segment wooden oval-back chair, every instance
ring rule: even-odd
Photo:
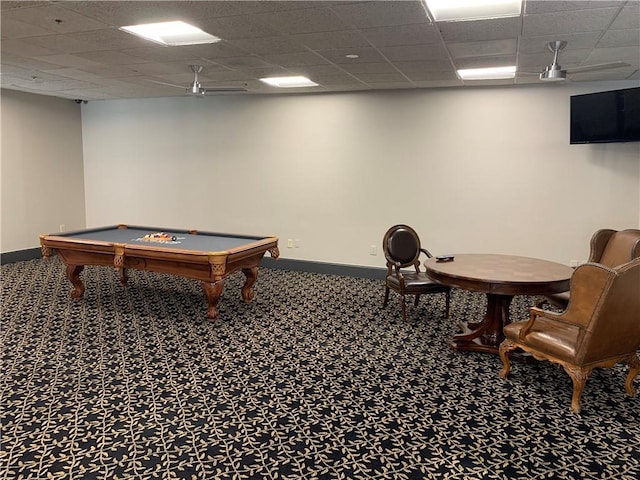
[[[386,259],[387,272],[386,277],[384,302],[382,307],[386,307],[388,303],[390,290],[397,292],[401,296],[402,318],[406,321],[406,314],[405,295],[415,295],[415,305],[417,305],[421,294],[445,293],[446,307],[445,318],[449,317],[451,287],[442,284],[433,280],[424,272],[420,270],[420,257],[422,253],[428,258],[433,257],[428,250],[422,248],[418,234],[409,226],[400,224],[392,227],[385,233],[383,240],[383,249]]]

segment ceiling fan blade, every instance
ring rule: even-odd
[[[163,85],[179,88],[184,89],[184,85],[178,85],[160,81],[150,79],[146,79],[147,81],[158,84]]]
[[[627,67],[631,65],[624,62],[619,61],[617,62],[608,63],[600,64],[588,65],[580,67],[570,68],[566,69],[568,74],[573,74],[587,72],[609,69]]]
[[[204,87],[200,89],[203,94],[211,93],[232,92],[246,92],[247,90],[246,88],[242,87],[210,87],[208,88]]]

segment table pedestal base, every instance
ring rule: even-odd
[[[454,335],[452,339],[448,341],[449,347],[456,352],[469,351],[498,354],[500,344],[505,338],[503,331],[503,327],[510,323],[509,309],[513,296],[507,295],[487,294],[487,311],[482,321],[478,322],[460,322],[459,325],[461,332]],[[533,358],[529,355],[518,352],[511,352],[510,357],[518,360],[530,362]]]

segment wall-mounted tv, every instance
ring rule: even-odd
[[[570,144],[598,143],[627,142],[640,141],[640,87],[570,96]]]

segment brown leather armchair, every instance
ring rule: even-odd
[[[531,353],[537,360],[548,360],[561,365],[573,380],[572,411],[579,413],[581,408],[580,399],[585,383],[592,370],[597,367],[609,368],[618,363],[625,363],[630,366],[625,385],[627,395],[635,395],[633,381],[640,371],[640,360],[637,351],[640,346],[640,257],[615,268],[610,268],[601,264],[589,263],[576,267],[571,280],[571,301],[565,311],[557,313],[534,307],[530,309],[530,320],[510,324],[504,327],[505,340],[501,343],[499,351],[503,366],[499,377],[506,378],[510,370],[509,351],[519,348]]]
[[[403,320],[406,320],[406,314],[405,295],[415,295],[415,305],[417,305],[421,294],[445,293],[446,307],[445,317],[449,317],[451,287],[439,283],[433,280],[420,270],[420,255],[424,254],[428,259],[432,257],[429,251],[421,247],[420,240],[415,230],[406,225],[395,225],[386,232],[383,239],[383,249],[386,259],[387,273],[383,309],[388,303],[390,290],[394,290],[401,296],[402,314]],[[411,267],[413,267],[413,271],[402,271]]]
[[[602,229],[595,232],[591,239],[590,246],[590,254],[588,262],[601,264],[613,268],[640,256],[640,230],[630,229],[619,231],[608,229]],[[562,309],[566,308],[569,302],[570,296],[570,291],[549,295],[536,304],[540,307],[547,302]]]

